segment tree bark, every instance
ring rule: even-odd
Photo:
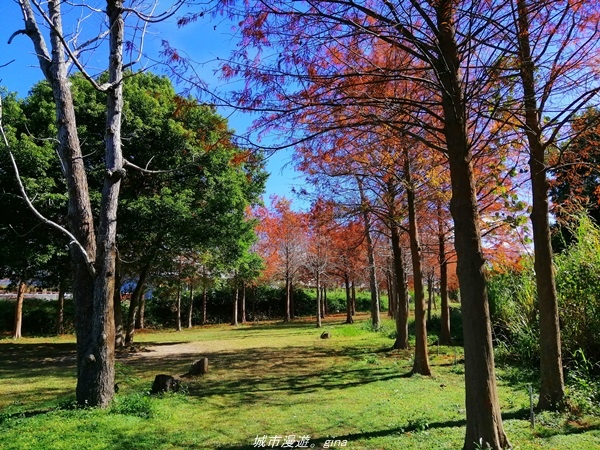
[[[22,326],[23,312],[23,308],[26,286],[23,281],[19,281],[17,289],[17,296],[15,304],[14,323],[12,339],[20,339],[22,336]]]
[[[207,298],[208,294],[207,292],[207,288],[204,284],[203,288],[202,303],[202,325],[206,325],[207,323]]]
[[[125,346],[125,333],[123,319],[123,315],[121,297],[121,283],[122,285],[119,259],[117,257],[116,264],[115,280],[114,299],[114,310],[115,332],[115,348],[120,348]]]
[[[408,319],[409,315],[408,292],[406,284],[406,278],[402,250],[400,242],[400,235],[397,226],[392,226],[391,231],[392,250],[393,254],[394,267],[396,290],[398,294],[396,309],[396,325],[397,337],[394,345],[394,349],[409,349],[408,334]]]
[[[445,244],[445,238],[444,227],[441,213],[442,213],[441,203],[439,200],[437,205],[438,219],[438,258],[440,269],[440,286],[441,308],[441,322],[440,345],[452,345],[448,295],[448,289],[447,285],[448,281],[448,274]]]
[[[246,313],[246,287],[245,283],[242,283],[241,290],[242,288],[241,303],[241,309],[240,313],[241,315],[241,323],[244,324],[247,322]]]
[[[468,450],[487,445],[493,450],[509,448],[510,444],[503,428],[497,392],[489,310],[479,223],[479,216],[470,150],[467,135],[467,117],[460,76],[459,53],[454,34],[454,1],[442,0],[436,6],[437,36],[439,51],[438,59],[434,61],[437,76],[442,86],[441,94],[444,117],[444,131],[449,159],[452,196],[450,207],[455,227],[455,246],[457,254],[457,273],[459,280],[462,304],[464,339],[465,367],[466,413],[467,418],[464,448]]]
[[[233,290],[233,301],[232,318],[231,325],[236,326],[238,325],[238,305],[239,293],[239,289],[236,285]]]
[[[320,280],[319,273],[317,270],[316,275],[316,307],[317,305],[316,312],[316,326],[317,328],[321,328],[322,324],[322,319],[321,315],[322,311],[321,301],[320,286]]]
[[[176,301],[176,331],[182,331],[181,310],[182,287],[181,274],[181,270],[180,270],[177,288]]]
[[[292,288],[291,277],[288,270],[285,277],[286,285],[286,292],[285,315],[285,322],[289,322],[291,319],[291,298],[292,294],[291,293]]]
[[[187,319],[187,324],[188,328],[192,328],[193,304],[194,300],[194,296],[193,281],[190,281],[189,290],[190,290],[189,301]]]
[[[352,314],[352,301],[350,284],[350,280],[348,274],[344,274],[344,278],[346,297],[346,323],[349,324],[353,324],[354,322]]]
[[[361,202],[361,207],[365,231],[365,235],[367,246],[367,250],[369,269],[369,279],[371,298],[371,315],[373,328],[377,330],[380,328],[381,324],[378,289],[377,283],[376,268],[373,243],[371,235],[371,227],[368,206],[368,201],[364,192],[362,181],[358,176],[357,181]]]
[[[534,264],[540,319],[540,368],[541,382],[538,409],[555,410],[562,406],[564,398],[564,379],[562,367],[561,342],[557,296],[550,235],[548,187],[545,159],[545,150],[542,140],[541,119],[537,103],[535,81],[535,66],[532,58],[529,37],[529,16],[527,0],[517,0],[520,71],[523,86],[525,115],[525,127],[530,153],[529,163],[533,202],[530,218],[532,224],[535,260]]]
[[[56,332],[58,336],[64,334],[64,308],[66,287],[65,282],[62,277],[59,282],[59,286],[57,306],[57,311]]]
[[[415,197],[414,188],[412,184],[412,178],[408,150],[405,146],[404,151],[404,175],[406,183],[406,187],[409,222],[409,235],[413,273],[415,313],[415,354],[412,372],[423,375],[431,375],[431,370],[428,357],[428,346],[425,311],[425,303],[423,279],[422,266],[422,258],[419,234],[417,223]]]

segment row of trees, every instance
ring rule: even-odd
[[[240,19],[241,47],[223,67],[224,77],[244,76],[246,83],[233,99],[241,107],[264,112],[256,123],[256,128],[285,130],[302,155],[308,153],[328,163],[329,175],[349,174],[355,178],[359,192],[364,190],[363,171],[353,163],[386,148],[403,175],[411,253],[417,276],[420,244],[411,204],[415,189],[411,172],[422,163],[431,174],[439,163],[448,171],[449,210],[452,217],[464,326],[467,425],[464,448],[486,445],[494,449],[510,447],[502,425],[496,387],[482,233],[482,177],[497,182],[497,190],[511,191],[509,169],[487,178],[500,161],[519,172],[528,173],[532,200],[531,217],[540,323],[541,375],[540,408],[557,408],[564,398],[559,321],[550,242],[547,159],[575,114],[594,99],[599,89],[594,69],[598,49],[597,2],[516,0],[497,2],[400,0],[359,3],[343,0],[311,2],[282,0],[273,2],[215,2],[215,6]],[[417,329],[422,330],[422,297],[416,292]],[[369,197],[361,195],[363,210],[370,206]],[[419,367],[415,358],[415,371],[428,372],[425,364]]]

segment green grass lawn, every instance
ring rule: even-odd
[[[327,319],[324,329],[331,332],[332,338],[324,341],[312,322],[264,323],[239,326],[211,326],[179,332],[144,332],[135,337],[141,352],[119,354],[117,370],[120,390],[111,409],[73,409],[74,377],[74,337],[10,339],[0,340],[0,449],[253,449],[257,437],[266,437],[267,448],[280,448],[286,436],[305,437],[314,448],[333,448],[331,440],[352,449],[461,449],[465,423],[462,348],[430,346],[433,377],[409,376],[412,356],[411,351],[389,351],[393,342],[387,334],[369,331],[366,316],[353,325],[345,325],[341,316]],[[499,371],[500,396],[506,430],[514,447],[520,449],[600,449],[600,419],[592,417],[574,418],[549,414],[541,415],[535,428],[530,429],[528,387],[515,376],[505,376]],[[147,395],[156,374],[183,375],[195,359],[209,357],[209,373],[201,378],[184,378],[184,392],[160,396]]]

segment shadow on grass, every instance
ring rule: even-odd
[[[347,447],[352,447],[353,443],[359,440],[366,440],[378,438],[382,438],[409,433],[417,433],[429,430],[462,427],[466,427],[466,419],[437,422],[425,423],[416,423],[408,422],[406,426],[369,431],[357,433],[350,433],[338,436],[316,437],[311,437],[309,444],[310,448],[315,448],[320,449],[325,448],[327,442],[331,448],[333,440],[340,441],[347,441]],[[567,435],[582,434],[600,429],[600,424],[594,424],[589,426],[571,426],[565,429],[557,430],[551,434],[539,436],[543,438],[549,438],[558,435]],[[529,411],[527,408],[502,414],[503,420],[528,420]],[[252,443],[239,445],[218,447],[219,450],[248,450],[257,447]]]
[[[60,377],[73,377],[76,364],[76,358],[75,343],[54,343],[50,344],[28,343],[12,343],[0,345],[0,378],[8,377],[20,378],[45,377],[49,376]]]
[[[255,348],[247,350],[224,351],[212,353],[208,352],[201,355],[189,353],[156,357],[139,355],[132,359],[122,361],[128,372],[142,378],[147,378],[149,383],[159,373],[174,375],[185,374],[193,361],[202,356],[209,357],[209,373],[203,377],[187,377],[184,381],[190,396],[206,399],[215,396],[223,396],[234,397],[236,402],[247,404],[289,404],[290,396],[335,389],[345,389],[409,376],[408,369],[395,364],[382,364],[383,357],[377,356],[386,350],[356,347],[334,348],[325,347],[305,348],[292,348]],[[289,396],[273,395],[272,393],[289,391]]]

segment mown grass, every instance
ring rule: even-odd
[[[252,449],[256,436],[267,436],[267,441],[276,436],[309,436],[314,448],[324,448],[328,439],[334,438],[354,449],[457,449],[462,447],[465,420],[462,352],[459,347],[429,347],[434,377],[408,376],[412,363],[411,351],[390,351],[392,341],[388,334],[369,331],[365,317],[353,325],[344,325],[341,317],[329,318],[324,327],[333,337],[324,341],[312,322],[262,323],[236,327],[212,326],[179,332],[145,332],[135,336],[140,353],[119,355],[117,373],[120,389],[112,406],[107,410],[73,409],[74,372],[73,337],[26,339],[16,342],[8,339],[0,341],[0,449]],[[600,449],[600,421],[592,416],[578,419],[548,414],[540,416],[536,428],[531,430],[528,419],[528,392],[517,377],[500,375],[500,395],[506,429],[515,449]],[[202,356],[210,358],[209,374],[200,378],[184,378],[184,392],[160,396],[148,396],[154,375],[161,373],[180,375],[187,371],[191,362]]]

